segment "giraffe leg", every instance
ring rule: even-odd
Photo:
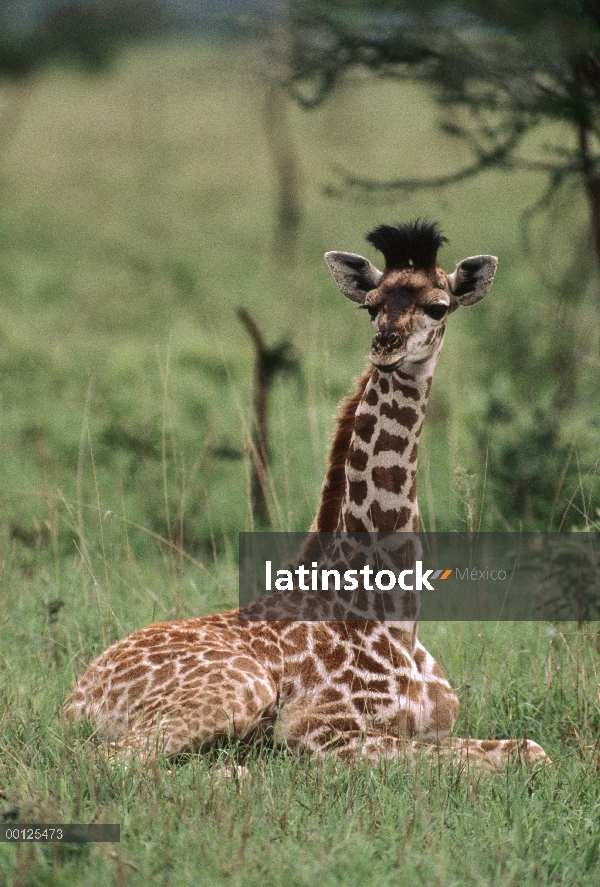
[[[207,748],[222,738],[244,739],[257,731],[269,728],[276,716],[277,688],[271,672],[244,647],[230,643],[206,643],[203,638],[189,632],[191,639],[186,655],[175,656],[171,650],[156,655],[144,635],[151,633],[147,629],[112,647],[90,666],[71,693],[65,714],[67,719],[85,719],[95,731],[98,739],[117,752],[135,754],[146,759],[162,753],[173,757]],[[153,669],[151,656],[166,656],[166,664]]]
[[[329,740],[316,752],[321,756],[331,756],[346,762],[363,760],[375,763],[392,759],[415,760],[421,757],[430,762],[457,765],[474,771],[501,772],[507,767],[517,764],[550,764],[551,760],[537,743],[527,740],[478,740],[449,737],[436,744],[419,741],[409,741],[385,734],[365,734],[358,731],[332,734]]]
[[[538,744],[529,740],[493,740],[463,739],[446,735],[454,726],[458,713],[458,700],[440,666],[418,639],[415,645],[415,658],[424,681],[422,699],[423,709],[427,711],[427,723],[423,725],[419,735],[423,738],[412,741],[411,746],[416,754],[422,754],[429,760],[453,762],[476,769],[500,772],[515,763],[533,764],[539,762],[550,764],[550,759]]]
[[[553,762],[538,744],[530,740],[482,740],[448,737],[438,744],[431,744],[421,741],[414,741],[410,744],[415,754],[421,754],[429,761],[454,763],[478,770],[485,770],[493,772],[502,772],[505,768],[518,764],[534,765],[538,764],[549,765]]]
[[[269,706],[254,706],[252,711],[246,710],[241,717],[236,717],[226,700],[222,700],[221,705],[211,710],[209,705],[200,706],[188,705],[186,710],[181,710],[174,716],[157,716],[150,714],[145,717],[139,712],[129,722],[128,728],[115,737],[113,730],[107,734],[102,728],[101,712],[98,719],[87,718],[88,722],[97,729],[96,738],[100,746],[99,754],[107,759],[115,755],[137,758],[145,762],[161,754],[171,758],[207,750],[221,739],[247,739],[255,734],[266,733],[272,721],[268,713]]]
[[[379,764],[382,760],[391,760],[395,758],[404,758],[410,751],[410,743],[392,736],[384,734],[365,734],[358,731],[333,735],[325,746],[317,752],[321,756],[332,756],[345,762],[368,761]]]
[[[214,684],[197,688],[191,692],[184,687],[178,692],[171,693],[171,698],[158,710],[151,699],[146,709],[140,705],[135,712],[130,712],[128,729],[112,743],[113,748],[148,758],[161,754],[171,757],[193,753],[207,749],[220,739],[246,739],[257,732],[266,731],[272,723],[271,711],[276,702],[276,686],[265,686],[262,681],[254,682],[247,674],[244,680],[227,692],[221,686],[216,694]]]

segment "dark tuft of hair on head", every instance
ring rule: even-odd
[[[431,222],[418,220],[414,222],[395,225],[381,224],[366,235],[366,239],[384,255],[387,270],[399,270],[411,267],[423,270],[429,270],[435,267],[439,248],[449,241],[442,233],[437,222]]]

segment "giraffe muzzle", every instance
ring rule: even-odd
[[[403,337],[398,333],[383,333],[379,332],[373,339],[372,348],[383,353],[385,352],[394,351],[401,347],[403,343]]]
[[[384,369],[393,369],[398,363],[403,356],[398,354],[404,343],[402,336],[397,333],[379,333],[373,338],[369,359],[378,367]]]

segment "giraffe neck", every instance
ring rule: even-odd
[[[333,568],[343,575],[345,566],[355,570],[355,549],[341,537],[336,538],[324,549],[320,533],[418,531],[418,509],[416,495],[416,476],[418,443],[438,354],[424,364],[386,374],[372,367],[360,378],[355,394],[346,400],[339,416],[318,512],[307,540],[297,558],[285,566],[290,572],[301,564],[307,567]],[[300,596],[290,595],[281,587],[281,592],[244,606],[244,620],[284,621],[288,619],[312,621],[383,621],[406,633],[407,648],[417,649],[417,622],[408,613],[414,609],[414,600],[407,611],[403,599],[387,595],[366,595],[358,603],[338,595],[304,594]],[[376,547],[376,561],[394,572],[397,553],[392,544],[391,549]],[[414,559],[418,540],[413,540],[410,554],[403,555]]]
[[[386,374],[374,368],[356,410],[354,424],[346,461],[345,490],[339,515],[338,530],[353,532],[416,532],[420,528],[416,489],[418,444],[438,353],[425,364],[409,366]]]
[[[322,487],[317,513],[310,529],[310,533],[331,532],[336,530],[339,522],[340,510],[346,487],[346,463],[356,416],[356,411],[362,400],[374,369],[370,364],[368,369],[357,381],[355,392],[343,401],[336,419],[336,428],[330,445],[327,470]]]

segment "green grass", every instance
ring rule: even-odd
[[[424,625],[422,635],[458,686],[463,703],[459,733],[482,736],[526,735],[542,741],[556,763],[536,776],[516,768],[501,775],[469,775],[425,765],[339,766],[262,748],[250,752],[246,779],[226,779],[221,769],[240,760],[236,748],[225,749],[216,762],[202,755],[174,768],[162,761],[149,765],[97,757],[85,730],[64,730],[58,716],[71,671],[81,647],[91,656],[96,648],[85,632],[84,612],[67,612],[52,626],[41,601],[31,602],[32,580],[15,589],[14,600],[28,600],[29,606],[10,606],[20,625],[11,631],[13,656],[2,655],[1,781],[7,798],[2,809],[18,807],[21,821],[97,821],[121,823],[120,845],[87,845],[81,848],[0,846],[0,871],[6,884],[200,884],[356,884],[596,884],[600,836],[600,796],[597,741],[599,722],[596,632],[527,624],[519,626]],[[127,616],[124,597],[111,590],[115,619],[125,631],[138,621]],[[94,616],[96,595],[88,588],[88,604]],[[107,625],[105,644],[113,634]]]
[[[121,822],[122,844],[78,848],[0,846],[0,882],[8,885],[367,884],[596,884],[600,852],[598,637],[594,626],[423,624],[421,635],[458,690],[462,707],[457,734],[491,738],[526,735],[542,743],[556,764],[534,778],[520,771],[485,778],[403,765],[338,767],[263,748],[251,752],[247,780],[229,780],[204,756],[177,767],[103,762],[83,730],[65,730],[59,714],[70,683],[108,643],[151,621],[203,614],[236,605],[236,534],[252,527],[249,498],[252,350],[234,311],[241,305],[252,311],[270,343],[290,334],[302,361],[302,377],[277,380],[271,404],[272,506],[275,529],[306,530],[315,513],[335,407],[363,367],[371,333],[364,317],[339,295],[321,259],[328,248],[370,253],[362,234],[381,220],[438,218],[452,241],[440,258],[448,270],[468,254],[493,253],[501,257],[497,282],[481,306],[453,317],[436,377],[421,449],[420,501],[427,528],[460,529],[472,511],[486,528],[504,528],[505,514],[491,492],[472,424],[485,413],[490,393],[528,418],[527,406],[551,401],[553,380],[544,356],[557,335],[557,297],[541,279],[559,280],[585,207],[575,200],[535,226],[533,254],[523,255],[518,216],[541,192],[540,178],[491,173],[454,191],[419,195],[387,203],[331,201],[322,195],[336,164],[374,175],[424,175],[460,166],[458,147],[433,129],[435,111],[421,90],[366,82],[331,99],[313,116],[289,109],[302,174],[305,215],[296,267],[276,261],[272,251],[275,182],[261,122],[263,93],[258,52],[250,47],[211,47],[188,44],[136,49],[103,78],[87,79],[56,69],[37,80],[23,99],[21,126],[0,157],[0,792],[0,815],[15,804],[22,820]],[[586,473],[597,457],[597,332],[593,287],[585,289],[571,323],[578,350],[578,385],[556,441]],[[568,528],[594,523],[594,508],[582,501]],[[577,492],[577,473],[559,494],[565,501]],[[221,459],[222,448],[240,452],[240,459]],[[242,752],[224,749],[225,763]]]

